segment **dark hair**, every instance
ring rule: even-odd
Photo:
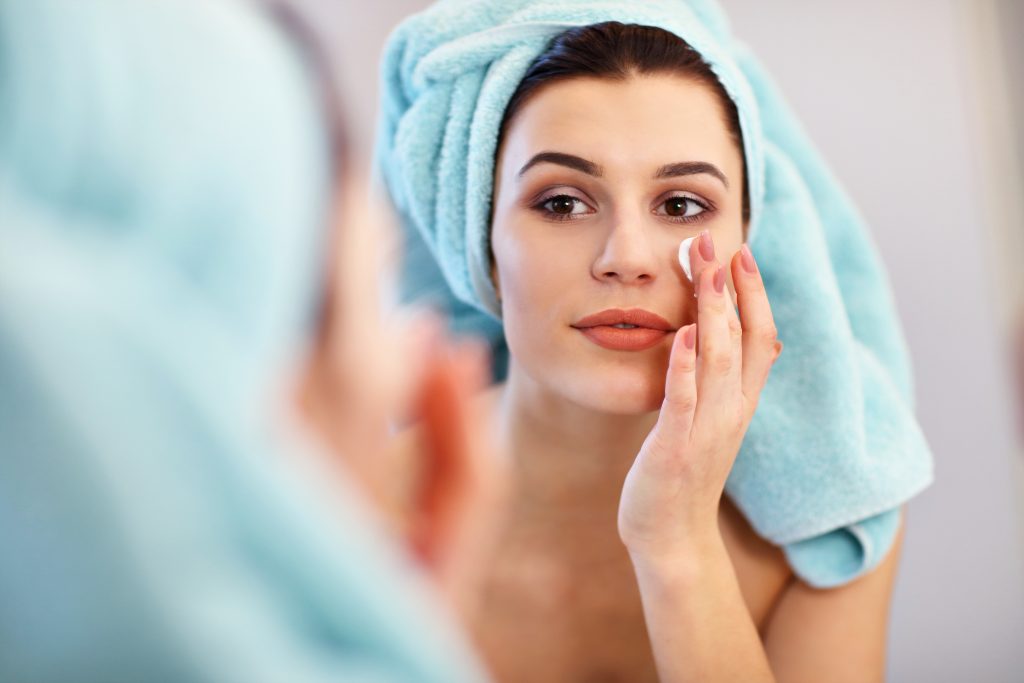
[[[499,133],[498,143],[499,149],[507,127],[524,103],[543,86],[558,81],[587,76],[615,80],[623,80],[634,74],[667,73],[687,77],[710,86],[716,94],[724,112],[726,123],[738,147],[743,163],[743,220],[748,222],[750,214],[749,194],[742,135],[736,106],[702,56],[681,38],[666,30],[656,27],[610,21],[571,29],[556,36],[549,46],[533,63],[513,94],[505,110]]]

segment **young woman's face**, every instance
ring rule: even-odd
[[[710,86],[672,75],[643,75],[617,81],[581,77],[545,86],[531,96],[511,121],[497,155],[492,225],[493,274],[501,300],[506,337],[516,365],[535,382],[577,403],[600,411],[629,414],[657,410],[663,397],[664,379],[674,330],[696,320],[696,299],[677,258],[680,242],[707,228],[714,239],[718,260],[726,265],[743,240],[742,198],[742,157],[726,125],[723,110]],[[659,327],[659,323],[628,318],[617,327],[593,326],[588,317],[614,309],[650,312],[665,321],[668,332],[627,327],[638,323]],[[614,312],[606,322],[619,320]]]

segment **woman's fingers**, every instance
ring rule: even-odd
[[[697,402],[696,369],[696,324],[690,324],[677,330],[672,346],[666,380],[665,401],[658,422],[669,430],[673,436],[685,439],[689,437]]]
[[[697,279],[698,304],[696,382],[698,393],[695,421],[709,420],[720,428],[730,427],[736,416],[730,409],[736,405],[736,396],[741,387],[742,347],[742,329],[727,286],[727,272],[717,261],[709,232],[704,230],[698,240],[697,261],[692,261]]]
[[[742,390],[746,404],[748,420],[752,416],[771,368],[782,349],[782,342],[777,340],[777,332],[772,311],[763,282],[748,246],[744,244],[734,255],[730,264],[736,289],[742,330]]]

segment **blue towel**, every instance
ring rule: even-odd
[[[751,222],[747,239],[760,267],[785,351],[775,365],[724,489],[760,536],[781,547],[795,573],[813,587],[831,587],[847,583],[875,567],[890,549],[899,524],[900,506],[933,482],[933,456],[914,415],[912,368],[888,279],[864,222],[811,143],[799,122],[749,49],[732,36],[725,14],[711,0],[626,2],[582,0],[443,0],[400,24],[387,40],[382,59],[380,118],[375,142],[374,175],[388,189],[401,216],[410,247],[404,288],[407,298],[426,298],[451,309],[456,329],[485,334],[499,352],[507,353],[488,263],[488,221],[498,129],[507,102],[531,64],[557,34],[569,28],[612,20],[661,27],[681,37],[702,54],[738,107],[750,184]]]
[[[0,0],[0,681],[348,682],[458,682],[488,680],[447,609],[361,498],[359,488],[316,467],[328,457],[278,418],[286,404],[287,380],[309,339],[320,290],[332,187],[326,128],[315,88],[294,44],[247,3],[114,0]]]

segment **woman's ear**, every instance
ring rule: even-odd
[[[464,342],[455,348],[442,350],[429,362],[413,407],[417,418],[418,446],[412,456],[417,461],[411,465],[417,475],[406,493],[405,526],[410,548],[465,617],[471,617],[480,598],[481,582],[505,508],[509,475],[506,461],[494,442],[485,411],[473,399],[486,385],[490,374],[487,348],[483,343]]]

